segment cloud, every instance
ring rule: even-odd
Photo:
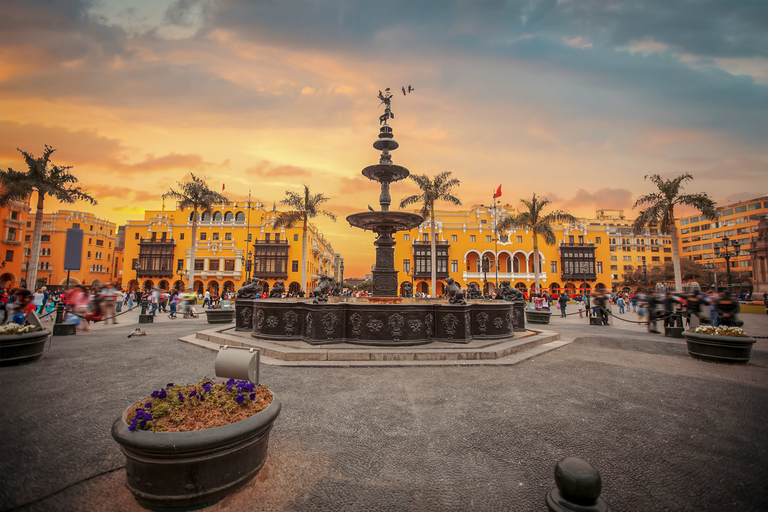
[[[550,193],[543,197],[550,199],[555,206],[559,209],[570,212],[577,212],[581,215],[592,215],[595,209],[605,208],[606,209],[619,209],[630,210],[633,204],[632,197],[632,192],[624,188],[615,188],[603,187],[593,192],[589,192],[583,188],[579,188],[573,197],[567,198],[560,198],[556,194]]]
[[[133,196],[135,189],[127,187],[96,184],[90,184],[87,188],[89,193],[99,201],[109,198],[118,198],[128,200]]]
[[[289,165],[275,165],[266,160],[262,160],[257,164],[248,168],[243,172],[246,174],[261,177],[288,178],[299,176],[311,176],[311,172],[308,170],[300,167]]]

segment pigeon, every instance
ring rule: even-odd
[[[373,211],[371,212],[375,211],[369,204],[368,207],[369,211]]]
[[[402,91],[405,97],[406,93],[405,87],[402,87]]]
[[[127,337],[130,338],[137,336],[145,336],[146,334],[147,333],[143,331],[142,332],[140,328],[136,328],[135,330],[130,333]]]
[[[410,84],[408,87],[408,93],[415,91],[415,90]]]

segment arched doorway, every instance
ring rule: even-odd
[[[574,284],[572,283],[567,283],[565,287],[566,292],[570,295],[574,295],[576,289]]]
[[[203,295],[204,293],[204,285],[202,281],[196,279],[194,289],[198,295]]]
[[[143,289],[145,290],[149,290],[153,289],[154,285],[153,281],[150,280],[146,280],[143,285]]]
[[[440,281],[438,281],[437,286],[437,292],[438,296],[443,296],[445,293],[445,283]]]
[[[291,282],[288,289],[289,293],[296,295],[300,292],[301,288],[299,284],[300,283],[293,281],[295,282]]]
[[[174,284],[174,289],[180,291],[184,289],[184,282],[180,280],[177,280]]]
[[[93,279],[90,284],[91,289],[92,288],[96,288],[98,289],[102,287],[102,284],[100,280],[98,279]]]
[[[560,291],[560,287],[559,283],[552,283],[549,288],[550,288],[550,294],[555,295],[559,295]]]
[[[223,288],[224,292],[230,292],[234,291],[234,283],[231,281],[225,281],[223,285]]]
[[[4,273],[0,278],[0,287],[3,288],[12,287],[13,283],[15,282],[15,278],[12,274],[8,273]]]
[[[428,283],[426,281],[422,281],[418,286],[419,292],[423,294],[428,295],[430,292]]]
[[[133,290],[136,291],[137,285],[137,281],[134,279],[128,281],[127,286],[129,290]]]
[[[409,281],[405,281],[401,283],[399,290],[399,295],[402,296],[400,297],[405,296],[405,288],[406,284],[411,285],[413,284]]]
[[[169,285],[168,281],[164,280],[161,280],[158,286],[163,290],[168,290],[169,286]]]
[[[527,286],[523,283],[516,283],[515,286],[515,288],[519,290],[523,293],[526,298],[528,298],[528,291]]]
[[[208,289],[210,292],[212,296],[218,296],[219,294],[219,285],[217,281],[210,281],[208,284]]]
[[[269,295],[270,287],[268,283],[268,282],[265,281],[262,287],[262,293],[267,295],[267,296]]]
[[[483,293],[486,296],[490,296],[495,290],[495,283],[494,283],[490,281],[486,282],[484,286]]]
[[[607,288],[603,283],[598,283],[595,285],[595,289],[599,291],[601,291]]]

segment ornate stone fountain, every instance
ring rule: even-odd
[[[380,134],[372,146],[381,152],[379,163],[363,169],[362,174],[380,184],[379,210],[351,214],[346,218],[351,226],[376,232],[376,260],[373,272],[373,297],[367,299],[332,297],[318,301],[287,299],[257,299],[244,287],[240,289],[236,304],[236,331],[250,331],[253,338],[283,341],[301,341],[314,345],[337,343],[384,346],[420,345],[433,342],[468,343],[474,340],[510,340],[516,331],[525,331],[524,302],[511,291],[506,300],[487,300],[467,303],[455,293],[452,298],[461,300],[398,298],[397,270],[394,265],[394,232],[413,229],[423,222],[421,215],[389,210],[391,199],[389,188],[391,183],[404,179],[410,174],[406,168],[392,163],[391,152],[399,147],[387,122],[393,116],[391,109],[391,95],[388,88],[379,98],[385,106],[385,113],[380,118]]]
[[[390,184],[408,177],[410,173],[405,167],[393,164],[390,152],[398,148],[399,144],[394,140],[392,129],[386,121],[394,116],[391,111],[391,94],[388,88],[383,95],[379,91],[379,97],[385,106],[385,113],[380,118],[381,127],[378,140],[374,142],[373,147],[381,152],[379,164],[369,166],[362,170],[362,174],[372,180],[380,183],[381,190],[379,199],[380,211],[371,211],[352,214],[347,217],[349,224],[354,227],[375,232],[378,236],[374,244],[376,248],[376,260],[373,272],[373,297],[397,297],[398,293],[397,271],[394,266],[394,247],[396,243],[392,236],[395,232],[412,230],[423,222],[423,218],[418,214],[388,210],[391,203]]]

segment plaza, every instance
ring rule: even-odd
[[[615,319],[612,326],[591,326],[577,315],[553,319],[546,329],[560,334],[561,347],[510,365],[439,366],[323,367],[261,365],[261,380],[283,400],[283,411],[272,430],[266,466],[245,488],[206,510],[545,510],[544,496],[554,485],[552,470],[557,461],[570,455],[587,459],[602,473],[604,498],[616,510],[759,511],[768,507],[768,441],[765,410],[768,403],[768,340],[758,339],[747,366],[708,364],[688,357],[684,341],[646,333],[644,326]],[[0,383],[3,390],[0,504],[1,510],[142,510],[125,486],[124,457],[110,435],[110,426],[126,407],[167,382],[192,382],[213,374],[215,351],[178,340],[209,327],[204,320],[172,320],[159,315],[154,324],[142,324],[148,335],[126,338],[137,325],[136,312],[130,312],[119,325],[96,325],[90,333],[53,338],[44,358],[36,364],[2,369]],[[768,315],[744,314],[746,332],[760,336],[768,335]],[[630,312],[620,318],[637,320]]]

